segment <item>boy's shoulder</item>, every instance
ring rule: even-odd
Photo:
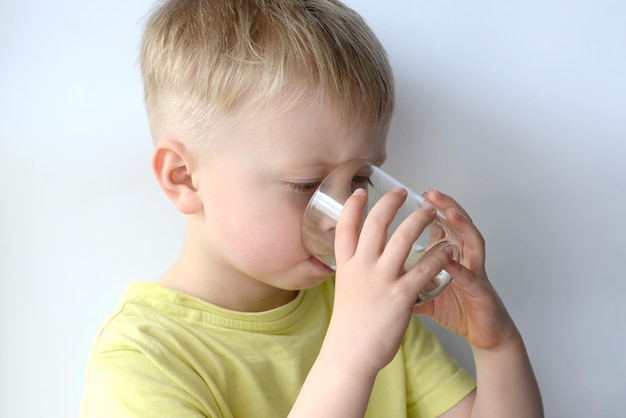
[[[106,352],[124,350],[134,350],[148,342],[146,338],[160,328],[168,328],[166,318],[171,322],[173,312],[171,307],[175,306],[173,291],[158,285],[150,283],[134,282],[129,284],[118,301],[116,306],[109,314],[102,325],[96,337],[93,349],[96,352]]]
[[[332,280],[328,280],[313,288],[301,291],[293,301],[281,307],[266,312],[252,313],[231,311],[211,304],[199,299],[154,283],[140,282],[130,283],[122,295],[113,311],[108,316],[96,337],[94,348],[95,352],[103,352],[119,350],[131,350],[142,351],[156,345],[168,345],[191,344],[198,341],[211,345],[210,340],[235,337],[240,334],[250,333],[272,335],[290,333],[298,334],[301,329],[329,323],[334,293],[334,284]]]

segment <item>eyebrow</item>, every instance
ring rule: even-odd
[[[356,159],[364,159],[370,161],[373,165],[378,166],[382,165],[386,161],[387,157],[386,152],[375,156],[371,159],[365,158],[355,158],[347,160],[337,161],[330,159],[325,159],[315,158],[313,159],[300,161],[300,165],[305,165],[310,168],[326,168],[330,166],[336,167],[349,161]]]
[[[302,159],[295,160],[291,159],[285,160],[279,163],[275,166],[276,168],[280,167],[287,170],[300,170],[304,169],[311,170],[326,170],[333,169],[349,161],[357,159],[362,159],[370,161],[375,166],[380,167],[387,159],[387,155],[385,151],[374,154],[371,159],[362,157],[357,157],[345,160],[336,160],[331,157],[321,156],[315,156],[301,155]]]
[[[384,154],[372,160],[370,160],[374,165],[378,167],[382,165],[387,160],[387,156]]]

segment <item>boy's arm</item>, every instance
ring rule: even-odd
[[[480,389],[477,394],[471,416],[480,417],[529,417],[538,418],[543,417],[543,409],[539,389],[521,337],[519,334],[504,347],[494,350],[473,349],[477,373],[477,382]]]
[[[333,353],[333,350],[323,348],[311,370],[290,413],[288,418],[305,417],[351,417],[360,418],[364,417],[367,406],[377,372],[373,370],[368,372],[361,367],[351,367],[348,362],[343,361],[344,356],[339,353]]]
[[[465,212],[452,198],[435,191],[430,191],[426,196],[432,203],[446,211],[449,222],[461,234],[463,241],[463,258],[460,263],[453,261],[445,268],[454,278],[452,285],[435,300],[415,308],[414,312],[429,315],[443,326],[467,339],[472,348],[476,367],[477,387],[475,397],[468,397],[443,417],[520,417],[543,418],[543,408],[539,389],[520,333],[487,277],[484,267],[485,251],[484,240]]]
[[[495,351],[473,349],[476,366],[478,391],[475,391],[446,413],[441,418],[492,417],[544,417],[539,389],[521,338],[517,338],[507,346]]]
[[[365,204],[364,192],[358,190],[346,203],[337,225],[335,242],[337,266],[335,303],[329,329],[319,356],[304,384],[290,416],[363,417],[376,375],[393,357],[398,350],[412,312],[429,315],[446,328],[466,338],[473,348],[477,374],[477,390],[446,413],[448,417],[478,416],[543,418],[542,403],[537,384],[519,332],[487,277],[484,268],[484,240],[465,212],[453,199],[434,191],[426,195],[432,204],[445,211],[451,225],[460,233],[463,240],[462,259],[460,263],[453,261],[450,252],[445,249],[423,257],[417,265],[407,272],[401,269],[409,248],[423,228],[434,219],[436,212],[433,208],[420,210],[402,223],[385,247],[386,229],[406,195],[400,191],[389,193],[373,208],[359,233],[360,215]],[[418,292],[444,267],[454,278],[450,287],[433,301],[413,308]]]
[[[398,351],[412,315],[412,308],[420,290],[451,261],[451,252],[441,251],[423,257],[415,268],[408,272],[400,272],[409,250],[418,233],[436,217],[435,208],[418,211],[397,230],[389,244],[385,248],[386,230],[394,215],[406,197],[405,190],[386,194],[371,210],[360,233],[360,222],[362,210],[366,203],[366,195],[362,189],[357,189],[352,197],[346,201],[337,225],[335,242],[337,265],[335,284],[335,299],[330,324],[319,355],[305,382],[289,416],[293,418],[310,416],[339,417],[364,417],[376,376],[381,369],[391,361]]]

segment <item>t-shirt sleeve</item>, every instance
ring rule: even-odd
[[[211,390],[210,383],[200,376],[195,365],[186,360],[180,351],[185,350],[167,328],[157,323],[141,319],[137,320],[133,315],[124,316],[115,313],[101,329],[92,348],[87,367],[87,390],[80,409],[80,418],[162,418],[166,417],[189,418],[215,418],[229,415],[221,412]]]
[[[135,417],[139,418],[166,417],[197,418],[211,416],[204,411],[202,405],[168,376],[142,352],[127,349],[94,353],[90,359],[88,371],[88,382],[87,393],[81,406],[80,418],[126,418]]]
[[[436,417],[442,414],[457,404],[475,388],[475,381],[444,349],[435,336],[421,321],[418,316],[413,316],[401,347],[405,361],[407,401],[407,417]]]

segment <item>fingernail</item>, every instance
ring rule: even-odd
[[[403,195],[406,194],[406,189],[402,187],[394,187],[391,191],[399,195]]]
[[[427,191],[422,193],[422,195],[425,199],[429,200],[430,199],[429,196],[431,196],[435,199],[439,199],[441,197],[441,193],[437,190],[435,189],[431,189]]]
[[[455,209],[452,209],[452,210],[454,217],[460,220],[465,220],[466,218],[466,217]]]
[[[357,188],[351,193],[355,196],[357,196],[364,195],[366,192],[366,190],[362,188]]]

